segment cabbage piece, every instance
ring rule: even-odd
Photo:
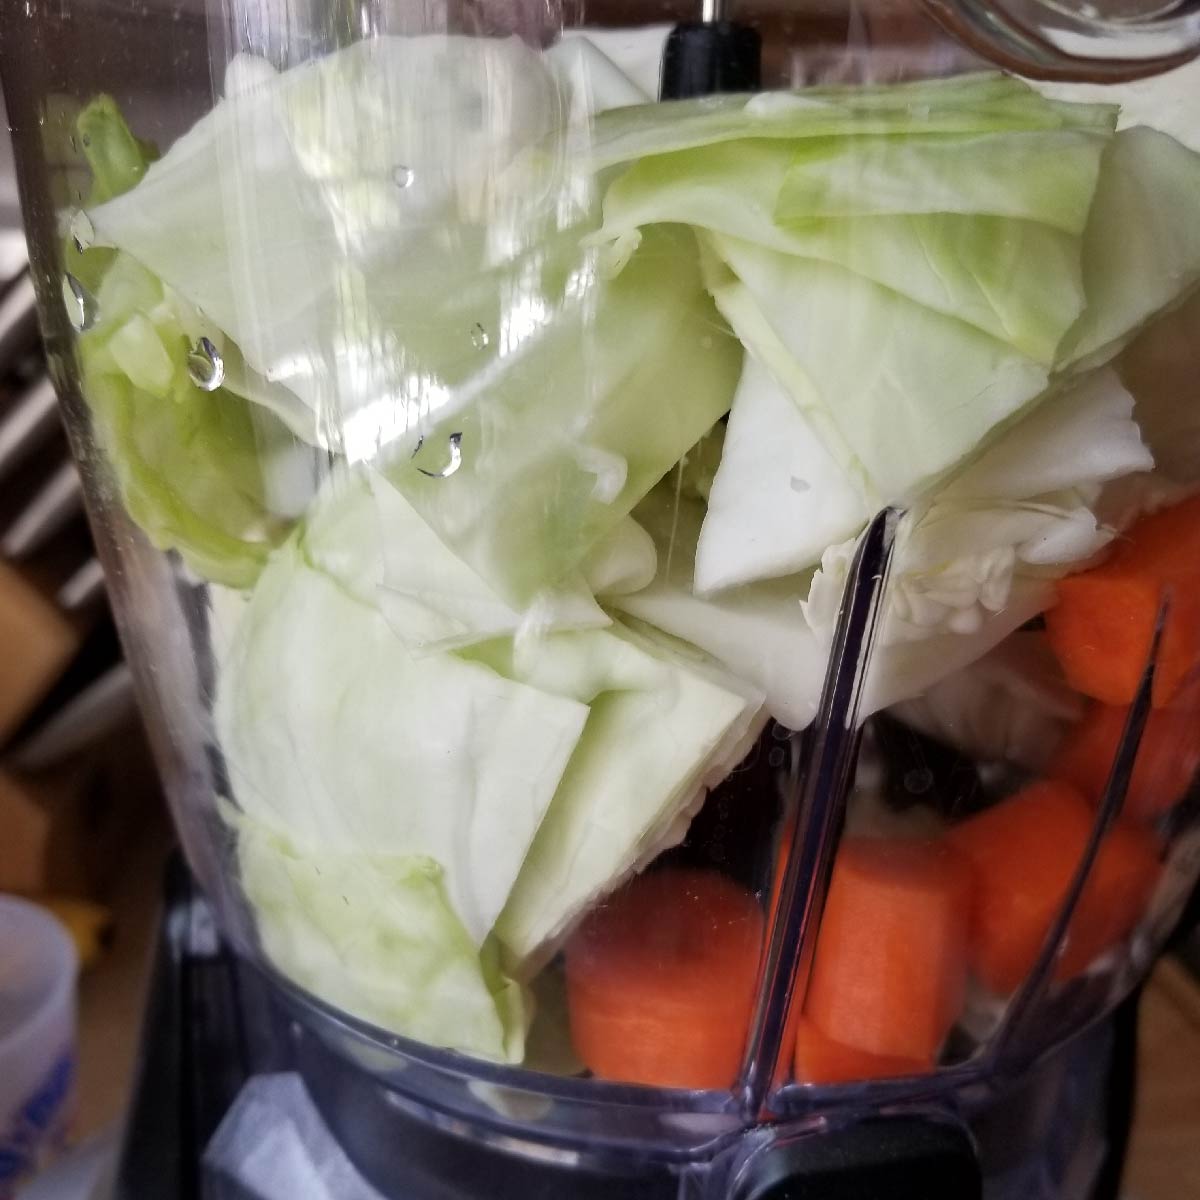
[[[907,516],[899,531],[890,574],[886,615],[880,635],[883,642],[922,641],[938,630],[972,634],[1010,607],[1012,591],[1021,577],[1054,578],[1087,561],[1107,545],[1117,531],[1101,524],[1093,510],[1103,483],[1151,468],[1153,461],[1132,418],[1133,401],[1112,369],[1104,368],[1077,379],[1069,379],[1031,414],[1011,426],[989,448]],[[853,540],[826,550],[804,607],[806,617],[825,642],[831,640],[854,552]]]
[[[566,170],[559,157],[536,193],[504,183],[509,162],[523,145],[558,131],[579,104],[586,124],[589,105],[642,95],[618,70],[581,42],[575,64],[544,58],[517,40],[431,35],[372,38],[284,73],[241,55],[229,67],[225,97],[146,174],[134,200],[117,199],[90,212],[99,240],[134,254],[200,309],[238,351],[229,386],[273,410],[302,438],[362,460],[397,439],[412,449],[430,412],[471,402],[470,382],[555,317],[567,285],[578,291],[587,262],[576,244],[592,206],[592,183]],[[598,92],[580,97],[570,91],[576,82]]]
[[[816,429],[844,470],[863,472],[877,496],[890,501],[911,496],[968,454],[992,428],[1018,411],[1045,388],[1048,377],[1045,368],[968,325],[928,309],[839,267],[776,252],[735,239],[710,233],[711,244],[733,273],[710,281],[718,306],[751,352],[756,353],[787,387],[774,362],[780,358],[762,343],[764,326],[794,361],[794,378],[808,387],[797,400],[803,410],[819,412],[823,421]],[[850,461],[828,435],[830,427],[851,453]]]
[[[1079,239],[1040,222],[960,213],[901,213],[862,218],[836,213],[829,218],[779,222],[775,206],[796,156],[790,142],[746,139],[644,159],[632,165],[607,188],[603,201],[604,224],[595,239],[618,240],[643,225],[664,221],[686,223],[781,251],[840,265],[935,310],[974,325],[1042,363],[1051,363],[1059,341],[1083,308]],[[861,138],[837,143],[851,160],[858,160]]]
[[[900,85],[816,88],[790,93],[714,96],[662,105],[622,108],[600,115],[593,128],[570,147],[598,168],[651,156],[742,138],[836,138],[842,135],[907,134],[958,134],[1075,129],[1112,132],[1117,108],[1109,105],[1083,105],[1048,101],[1022,81],[998,74],[982,74]]]
[[[495,179],[520,146],[547,133],[559,119],[562,96],[537,54],[515,40],[434,36],[373,38],[281,74],[265,74],[222,100],[149,169],[137,189],[90,212],[100,242],[127,250],[193,303],[239,347],[250,370],[277,386],[266,393],[298,436],[327,445],[340,446],[345,424],[385,399],[393,422],[410,425],[401,398],[437,387],[439,377],[428,378],[430,355],[397,343],[397,309],[446,296],[508,255],[503,246],[484,244],[505,225]],[[468,310],[465,325],[422,330],[441,346],[453,332],[458,360],[472,361],[471,332],[482,317]],[[519,249],[536,239],[525,221],[544,226],[541,207],[525,197],[508,233]],[[432,246],[433,228],[449,231],[450,246]],[[492,311],[497,299],[487,294],[480,312]],[[388,428],[376,411],[373,424]]]
[[[193,340],[178,310],[158,281],[127,255],[118,254],[107,267],[96,295],[97,323],[79,339],[83,382],[97,440],[112,467],[125,509],[158,548],[177,550],[196,574],[232,587],[252,585],[272,546],[285,537],[290,521],[272,510],[272,463],[286,455],[292,442],[285,429],[226,389],[202,390],[190,379],[187,359]]]
[[[861,718],[898,703],[924,694],[941,680],[980,659],[1055,601],[1054,585],[1043,578],[1015,577],[1009,589],[1005,606],[996,612],[988,612],[967,630],[932,632],[920,640],[887,644],[882,640],[877,643],[868,666],[860,707]]]
[[[816,715],[828,663],[829,641],[815,633],[800,608],[810,586],[811,573],[733,588],[712,597],[701,598],[691,592],[692,557],[703,517],[702,505],[685,499],[675,500],[661,487],[636,511],[640,520],[656,539],[661,572],[651,588],[612,601],[621,611],[704,650],[734,675],[764,690],[767,710],[776,720],[793,729],[807,728]],[[1053,601],[1053,584],[1042,580],[1021,578],[1009,589],[1007,605],[998,613],[985,615],[970,633],[932,633],[926,640],[876,645],[866,678],[860,717],[921,693],[946,675],[973,662]]]
[[[89,203],[99,204],[127,192],[142,180],[149,165],[158,157],[156,147],[133,136],[114,98],[103,93],[83,108],[76,120],[76,128],[92,177]]]
[[[1016,500],[1103,483],[1155,466],[1153,457],[1145,445],[1135,412],[1135,401],[1113,368],[1102,368],[1080,376],[1061,379],[1054,390],[1034,410],[998,434],[982,452],[936,493],[935,504],[951,500],[977,503],[991,498]]]
[[[507,898],[588,716],[586,705],[501,678],[484,666],[445,655],[412,660],[381,615],[307,562],[294,540],[281,548],[260,577],[218,682],[214,716],[234,798],[247,817],[285,835],[300,853],[430,858],[439,865],[450,906],[476,947],[482,944]]]
[[[495,929],[523,975],[540,966],[554,946],[595,899],[616,887],[629,873],[662,848],[683,809],[694,807],[715,761],[728,764],[732,753],[744,753],[746,736],[761,706],[760,694],[616,626],[613,630],[551,635],[524,645],[504,644],[479,649],[504,675],[591,706],[587,724]]]
[[[544,51],[543,60],[557,77],[564,92],[572,98],[571,123],[586,118],[596,113],[619,107],[646,103],[655,99],[657,89],[645,90],[611,57],[600,48],[592,36],[578,33],[565,33],[559,42]]]
[[[777,201],[775,217],[782,222],[824,217],[955,213],[1025,219],[1078,235],[1085,227],[1108,132],[1069,129],[1042,132],[1031,130],[955,136],[863,137],[812,142],[797,149]]]
[[[307,522],[300,541],[307,561],[336,580],[361,602],[377,608],[413,657],[458,648],[506,634],[532,636],[551,631],[605,627],[610,622],[581,575],[538,595],[520,611],[506,604],[476,573],[444,545],[405,499],[381,474],[361,471],[332,476]],[[646,564],[625,562],[618,558],[600,570],[634,570],[635,582],[646,573]],[[643,555],[640,544],[632,553]]]
[[[826,667],[827,650],[804,620],[800,605],[808,591],[809,576],[799,576],[732,589],[714,597],[702,598],[692,592],[697,544],[705,511],[698,501],[673,494],[667,481],[640,505],[634,514],[654,539],[658,552],[659,574],[653,584],[638,592],[611,600],[617,609],[706,652],[735,676],[763,690],[770,715],[792,729],[805,728],[814,718]]]
[[[94,295],[95,322],[80,338],[81,369],[96,438],[111,465],[126,511],[159,549],[176,549],[192,569],[205,578],[238,587],[252,585],[272,546],[285,536],[290,518],[306,500],[312,465],[300,463],[300,502],[295,501],[297,473],[291,438],[269,414],[254,410],[224,386],[208,392],[197,387],[189,376],[188,353],[200,336],[221,337],[184,301],[128,255],[103,248],[81,248],[70,241],[65,251],[67,269]],[[102,199],[124,194],[141,180],[156,152],[132,135],[113,99],[101,95],[82,110],[76,123],[93,176],[91,198]]]
[[[840,469],[798,406],[754,355],[747,355],[729,419],[720,464],[709,491],[708,506],[696,551],[694,586],[702,594],[758,579],[775,578],[795,573],[810,565],[824,547],[853,536],[869,515],[860,495]]]
[[[437,534],[509,603],[525,604],[539,591],[563,579],[729,408],[740,367],[741,349],[722,324],[702,282],[694,238],[688,230],[664,226],[648,231],[636,253],[615,279],[594,281],[539,334],[534,350],[506,358],[477,403],[432,429],[425,438],[430,447],[447,445],[456,434],[462,461],[450,476],[431,477],[406,455],[388,463],[384,472]]]
[[[674,26],[670,23],[619,28],[586,27],[582,29],[564,31],[559,45],[569,44],[576,41],[584,42],[617,66],[625,77],[638,89],[645,101],[653,101],[659,96],[662,54],[666,40]]]
[[[582,564],[582,574],[587,585],[596,596],[605,597],[636,592],[649,585],[654,579],[657,569],[657,554],[652,538],[631,518],[626,518],[598,543]]]
[[[1118,132],[1106,152],[1099,184],[1083,243],[1083,274],[1087,303],[1083,314],[1066,339],[1060,361],[1088,365],[1111,359],[1146,321],[1200,283],[1200,155],[1161,132],[1141,127]]]
[[[255,914],[257,934],[264,953],[278,970],[328,1003],[393,1033],[486,1058],[521,1062],[527,1013],[520,987],[500,972],[494,942],[479,949],[455,914],[445,889],[443,869],[432,858],[379,852],[365,846],[351,852],[318,845],[298,845],[286,832],[237,812],[228,818],[236,831],[239,879]]]

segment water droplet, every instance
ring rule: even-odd
[[[69,138],[69,145],[71,150],[74,151],[78,150],[78,145],[76,137],[72,134]]]
[[[459,468],[462,462],[461,445],[462,432],[454,432],[449,435],[447,442],[449,453],[449,462],[439,470],[431,470],[417,464],[417,469],[423,474],[432,478],[445,478],[454,474]],[[413,459],[421,451],[424,444],[424,436],[418,439],[417,444],[413,451]]]
[[[94,299],[84,286],[71,273],[65,273],[62,282],[62,297],[69,321],[76,332],[85,332],[93,326],[96,316],[96,307]]]
[[[211,340],[206,337],[200,337],[188,354],[187,363],[189,377],[195,386],[204,391],[213,392],[223,384],[225,370],[223,359]]]
[[[472,327],[471,336],[471,340],[476,349],[485,349],[490,343],[490,338],[487,332],[481,324],[477,323]]]
[[[72,219],[70,227],[71,238],[76,249],[81,253],[87,250],[93,243],[95,239],[95,232],[93,224],[87,213],[80,209]]]
[[[786,753],[783,747],[776,747],[772,748],[768,756],[768,765],[773,768],[778,768],[783,766],[786,760]]]
[[[85,134],[82,138],[82,145],[86,148],[91,146],[91,139],[90,135]]]
[[[392,178],[396,186],[402,189],[407,189],[412,185],[415,179],[415,171],[411,167],[402,164],[397,166],[393,169]]]
[[[773,723],[771,731],[771,736],[776,740],[782,742],[787,742],[793,737],[793,731],[787,727],[777,723]]]
[[[703,335],[700,340],[701,349],[708,350],[713,348],[713,338],[709,335]]]

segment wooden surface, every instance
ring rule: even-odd
[[[1136,1117],[1126,1178],[1127,1200],[1200,1200],[1200,987],[1179,964],[1167,960],[1158,967],[1142,1001],[1140,1036],[1140,1077]]]

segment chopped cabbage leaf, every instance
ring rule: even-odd
[[[648,91],[641,86],[588,35],[568,33],[544,52],[543,59],[559,81],[564,93],[572,98],[568,122],[574,124],[599,112],[620,107],[645,103],[655,99],[656,89]]]
[[[880,635],[882,643],[925,640],[935,629],[972,634],[1009,607],[1015,582],[1022,577],[1055,578],[1086,562],[1107,545],[1117,531],[1100,523],[1093,509],[1104,483],[1151,468],[1153,461],[1132,418],[1134,403],[1111,368],[1104,368],[1068,382],[1031,414],[1017,423],[901,522],[889,578],[886,613]],[[804,607],[807,619],[827,643],[831,639],[854,552],[854,540],[827,549]]]
[[[1038,221],[972,214],[909,212],[863,217],[838,213],[784,223],[777,219],[776,204],[796,155],[790,142],[745,139],[644,159],[632,165],[607,188],[603,201],[604,225],[594,239],[612,242],[647,224],[663,221],[685,223],[752,242],[770,249],[840,265],[936,311],[963,320],[1045,364],[1052,362],[1058,343],[1083,308],[1079,239]],[[856,161],[859,140],[842,139],[843,152]]]
[[[280,492],[281,468],[293,448],[285,429],[223,386],[209,392],[196,386],[189,374],[188,353],[200,336],[220,337],[189,304],[128,255],[103,248],[83,248],[69,242],[66,251],[67,268],[94,296],[95,319],[78,342],[84,390],[97,440],[109,461],[126,511],[158,548],[177,550],[191,569],[206,579],[238,587],[251,586],[273,545],[285,536],[291,515]],[[142,179],[154,152],[131,133],[113,99],[101,95],[82,110],[76,122],[93,176],[93,200],[125,194]]]
[[[409,410],[442,381],[433,358],[453,336],[458,364],[473,362],[471,331],[499,302],[486,288],[503,247],[484,244],[504,226],[495,180],[518,147],[549,132],[560,112],[560,90],[538,55],[517,40],[434,36],[373,38],[281,74],[266,73],[223,99],[148,170],[138,189],[89,210],[99,241],[131,253],[197,307],[238,346],[248,367],[273,386],[264,393],[298,436],[336,448],[370,442],[369,431],[416,424]],[[465,325],[428,321],[415,332],[416,348],[395,341],[404,315],[478,277],[480,282],[461,304]],[[544,232],[542,207],[526,198],[509,233],[521,249],[536,239],[524,216]],[[450,247],[434,245],[433,228],[448,229]],[[495,323],[482,326],[498,341]]]
[[[1046,100],[1028,85],[1007,75],[985,73],[902,85],[814,88],[801,91],[707,97],[661,105],[619,108],[598,117],[594,128],[568,146],[598,168],[637,160],[651,156],[743,138],[837,138],[848,135],[962,134],[1075,129],[1111,132],[1116,118],[1115,106],[1070,104]]]
[[[479,402],[432,429],[425,441],[442,446],[457,434],[462,461],[449,477],[430,477],[407,455],[388,462],[383,471],[436,533],[509,603],[524,604],[541,590],[566,578],[647,492],[729,408],[740,368],[741,350],[722,323],[703,285],[693,235],[686,229],[663,227],[649,230],[626,267],[613,280],[600,280],[539,334],[534,352],[507,357]]]
[[[704,505],[693,499],[674,495],[668,480],[634,511],[637,518],[656,541],[660,573],[654,583],[641,591],[612,599],[613,607],[706,652],[734,675],[762,689],[770,715],[794,730],[806,727],[814,717],[827,662],[827,650],[804,620],[800,605],[808,590],[807,575],[736,588],[712,597],[700,597],[692,591],[696,549],[704,516]]]
[[[720,463],[710,489],[707,510],[696,551],[694,584],[697,592],[705,593],[756,580],[790,575],[809,566],[825,547],[855,535],[869,515],[860,495],[839,468],[799,407],[754,355],[747,355],[727,426]]]
[[[1200,284],[1200,222],[1197,218],[1197,198],[1200,194],[1200,156],[1168,135],[1142,126],[1118,132],[1107,149],[1089,223],[1083,241],[1083,277],[1087,304],[1077,324],[1067,335],[1062,361],[1087,365],[1105,361],[1118,352],[1144,323]]]
[[[613,62],[647,102],[655,100],[659,96],[662,53],[666,40],[674,26],[668,23],[624,28],[588,27],[564,31],[559,45],[579,41],[584,42]]]
[[[721,235],[709,234],[713,247],[732,272],[713,287],[718,305],[749,350],[772,367],[772,353],[762,351],[760,329],[765,325],[791,357],[809,387],[799,400],[802,410],[819,410],[824,422],[817,429],[844,468],[861,469],[876,493],[887,501],[913,496],[971,451],[991,429],[1020,410],[1045,388],[1049,375],[1042,366],[964,323],[930,310],[842,268],[773,251]],[[827,440],[830,425],[853,454],[849,464]]]
[[[379,613],[307,563],[294,540],[281,548],[261,575],[218,680],[214,717],[235,801],[249,818],[287,836],[298,852],[434,859],[451,908],[476,946],[482,945],[503,906],[588,717],[586,705],[502,678],[486,667],[447,654],[413,660]]]
[[[637,510],[638,519],[656,539],[661,572],[651,588],[612,601],[623,612],[707,652],[734,675],[763,689],[769,714],[789,728],[803,729],[815,718],[828,664],[829,642],[806,621],[801,605],[810,587],[811,573],[732,588],[712,597],[701,598],[691,591],[692,557],[703,517],[703,506],[658,488]],[[969,633],[932,633],[926,640],[875,645],[867,676],[859,717],[920,694],[942,677],[974,661],[1053,601],[1053,585],[1042,579],[1018,579],[1010,590],[1006,608],[988,615]]]
[[[829,217],[959,213],[1029,220],[1078,236],[1085,227],[1108,133],[1069,129],[1043,132],[1026,130],[961,136],[858,137],[813,142],[797,148],[777,201],[775,217],[783,222]]]
[[[588,721],[495,930],[524,975],[541,964],[585,909],[663,845],[663,836],[710,776],[713,760],[728,761],[731,745],[743,750],[746,734],[761,706],[761,696],[749,688],[692,664],[617,626],[611,630],[552,635],[526,644],[488,647],[500,673],[548,692],[590,704]]]
[[[586,584],[596,596],[604,597],[636,592],[649,585],[654,579],[657,569],[657,554],[652,538],[629,516],[621,522],[598,543],[582,565],[582,571]]]
[[[610,623],[581,575],[539,595],[521,610],[509,606],[468,566],[450,551],[388,480],[378,473],[363,470],[334,474],[312,510],[300,539],[307,562],[332,577],[363,603],[377,608],[413,657],[460,648],[501,635],[536,636],[544,632],[604,627]],[[644,575],[645,564],[623,564],[614,560],[612,570],[632,569]]]
[[[280,498],[272,492],[273,464],[288,455],[292,441],[283,426],[226,389],[202,390],[190,379],[187,359],[194,337],[185,307],[167,295],[159,282],[127,255],[118,254],[105,269],[96,297],[98,320],[79,340],[83,385],[98,443],[106,455],[128,514],[159,549],[174,549],[201,577],[235,587],[250,587],[271,550],[286,534],[290,521],[273,508]]]
[[[278,970],[328,1003],[393,1033],[486,1058],[519,1063],[523,1056],[527,1013],[521,987],[501,972],[494,942],[478,948],[456,915],[445,889],[443,869],[432,858],[383,852],[364,845],[352,851],[312,844],[298,845],[289,834],[241,813],[229,816],[236,833],[239,879],[255,913],[258,938],[265,954]]]

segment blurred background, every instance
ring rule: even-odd
[[[143,1005],[165,862],[171,846],[169,823],[137,715],[82,508],[81,497],[39,341],[8,137],[0,127],[0,891],[28,898],[52,911],[68,928],[80,956],[78,1073],[68,1144],[114,1150],[136,1070]],[[1141,1078],[1126,1188],[1127,1200],[1195,1200],[1200,1190],[1200,949],[1194,942],[1161,963],[1140,1005]],[[66,1198],[79,1192],[41,1190],[37,1195]]]

